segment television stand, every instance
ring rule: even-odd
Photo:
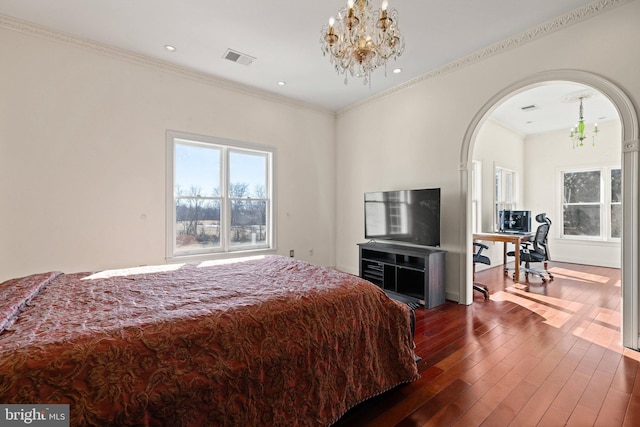
[[[390,294],[399,294],[428,308],[432,308],[445,303],[445,284],[444,279],[446,251],[431,247],[415,247],[375,242],[359,244],[360,259],[359,268],[361,277],[377,285]]]

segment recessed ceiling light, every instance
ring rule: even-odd
[[[285,86],[286,84],[286,82],[284,81],[279,81],[278,84],[280,86]]]
[[[400,68],[395,68],[393,71],[394,74],[398,74],[402,72],[402,69]]]
[[[177,49],[174,46],[170,45],[166,45],[164,46],[165,50],[166,50],[170,52],[173,52]]]

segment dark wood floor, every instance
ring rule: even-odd
[[[489,286],[491,297],[486,302],[477,291],[472,305],[466,306],[450,302],[431,310],[416,310],[416,353],[424,359],[418,364],[421,378],[413,383],[397,387],[354,408],[337,422],[336,426],[561,426],[640,426],[640,354],[621,347],[621,270],[553,262],[550,268],[556,279],[541,287],[539,279],[530,278],[528,288],[521,289],[497,267],[476,274],[476,280]]]

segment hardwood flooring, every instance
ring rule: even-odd
[[[640,353],[621,347],[621,270],[564,263],[551,263],[550,270],[556,279],[543,286],[538,278],[529,277],[529,289],[518,289],[510,278],[504,275],[501,266],[477,273],[476,281],[488,285],[491,296],[486,302],[479,292],[475,292],[474,303],[468,306],[450,302],[431,310],[416,309],[416,353],[424,359],[417,364],[422,378],[412,383],[397,387],[354,408],[338,421],[335,426],[630,426],[640,426]]]

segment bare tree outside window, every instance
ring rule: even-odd
[[[594,239],[606,241],[612,239],[620,239],[622,230],[622,183],[621,168],[615,168],[604,167],[590,170],[566,171],[561,173],[562,193],[562,214],[563,218],[562,231],[562,236]]]
[[[174,151],[173,196],[175,203],[173,215],[174,225],[173,253],[179,255],[183,254],[265,248],[269,248],[271,240],[270,218],[271,198],[269,183],[271,179],[271,152],[248,149],[181,139],[174,139],[173,144]],[[226,183],[224,189],[221,183]]]
[[[587,171],[585,172],[573,172],[564,174],[563,193],[563,227],[565,235],[584,236],[601,236],[601,231],[600,227],[601,205],[601,175],[600,171]]]
[[[230,177],[229,193],[231,204],[231,226],[230,245],[235,246],[247,246],[264,245],[267,238],[267,223],[268,201],[266,189],[267,182],[266,169],[266,158],[263,153],[231,152],[229,157]]]
[[[180,248],[207,247],[218,247],[220,244],[220,201],[215,199],[205,198],[201,196],[202,192],[200,187],[192,186],[187,192],[177,187],[176,191],[176,246]]]

